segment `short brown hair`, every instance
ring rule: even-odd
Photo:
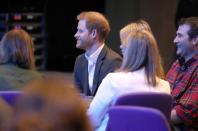
[[[106,17],[105,19],[105,16],[98,12],[90,11],[88,12],[82,12],[77,16],[77,20],[86,20],[86,26],[90,33],[93,29],[97,29],[96,30],[99,35],[99,39],[102,41],[104,41],[107,37],[110,31],[110,28],[109,23],[107,19]]]
[[[33,41],[30,35],[25,31],[21,29],[13,29],[5,34],[2,39],[0,45],[0,64],[5,64],[10,63],[15,65],[21,68],[27,69],[31,69],[35,68],[35,64],[33,48]]]
[[[184,25],[185,24],[190,26],[190,31],[189,29],[188,34],[191,41],[192,39],[197,37],[198,35],[198,17],[190,17],[188,18],[181,18],[181,20],[179,22],[179,26],[182,25]]]

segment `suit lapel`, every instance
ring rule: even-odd
[[[83,82],[84,84],[83,88],[84,86],[83,91],[86,95],[91,95],[91,93],[89,89],[88,80],[88,62],[85,57],[85,55],[82,63],[81,63],[83,66],[82,70],[79,72],[83,72],[81,73],[85,75],[81,77],[85,77],[83,78],[84,80]]]
[[[100,72],[103,62],[104,59],[106,55],[107,51],[107,47],[105,46],[104,46],[100,54],[99,55],[97,60],[95,69],[93,82],[92,95],[96,95],[95,94],[97,90],[98,85],[99,86],[98,84],[99,80]]]

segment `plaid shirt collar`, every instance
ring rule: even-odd
[[[197,60],[198,60],[198,54],[196,55],[187,61],[185,61],[185,60],[183,57],[179,57],[178,60],[179,64],[181,68],[180,67],[181,71],[185,71],[191,64]]]

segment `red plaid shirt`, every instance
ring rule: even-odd
[[[176,111],[178,116],[182,119],[187,128],[189,128],[198,129],[198,54],[191,59],[185,63],[181,65],[180,65],[178,60],[173,64],[171,68],[167,74],[166,78],[169,82],[171,87],[171,94],[173,97],[174,102],[173,103],[173,107]]]

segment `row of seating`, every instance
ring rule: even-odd
[[[163,93],[146,92],[142,92],[140,93],[132,93],[123,95],[119,97],[116,101],[115,106],[111,107],[109,111],[109,120],[106,131],[171,131],[170,122],[169,124],[170,118],[172,102],[172,98],[171,95]]]
[[[22,91],[0,91],[0,95],[2,99],[3,98],[10,106],[14,106],[14,105],[16,102],[18,98],[22,93]]]
[[[137,106],[114,106],[116,107],[112,107],[109,111],[109,122],[106,131],[171,131],[170,128],[169,124],[167,120],[163,114],[158,110],[154,108],[143,107]]]
[[[171,95],[163,93],[142,92],[140,93],[132,93],[123,95],[119,97],[116,101],[115,105],[110,108],[109,113],[109,120],[106,131],[171,131],[169,123],[171,110],[172,100],[172,99]],[[12,106],[14,106],[15,103],[18,98],[22,93],[21,91],[0,91],[0,95],[6,102]]]

